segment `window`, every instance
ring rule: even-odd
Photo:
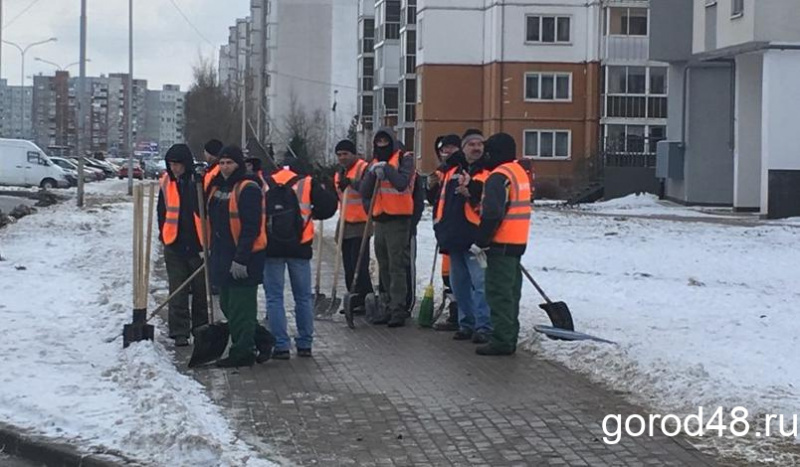
[[[648,32],[648,9],[644,8],[609,8],[609,31],[610,35],[636,36],[647,36]]]
[[[743,15],[744,13],[744,0],[731,0],[732,5],[731,10],[731,16],[734,17],[738,17]]]
[[[526,101],[552,100],[559,101],[571,101],[571,74],[567,73],[525,73],[525,86],[524,93]]]
[[[548,16],[530,15],[526,17],[526,42],[555,43],[570,43],[570,28],[571,18],[568,16]]]
[[[44,163],[40,161],[40,156],[38,152],[34,151],[28,151],[27,154],[27,160],[29,163],[42,164]]]
[[[649,69],[650,75],[650,83],[649,94],[667,95],[667,69],[664,67],[654,67]]]
[[[556,159],[554,158],[566,159],[570,157],[570,132],[561,130],[524,130],[524,156],[527,157]]]

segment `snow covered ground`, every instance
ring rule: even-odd
[[[551,324],[537,305],[543,301],[531,285],[524,282],[521,317],[523,345],[536,353],[557,361],[629,395],[654,413],[696,414],[701,405],[708,414],[720,405],[727,410],[739,405],[748,409],[754,422],[756,413],[795,414],[800,410],[800,359],[796,358],[800,335],[800,247],[800,228],[783,225],[750,227],[593,215],[585,212],[544,208],[534,211],[529,247],[522,262],[553,300],[564,300],[572,311],[577,330],[613,340],[619,345],[556,342],[544,338],[533,330],[534,324]],[[681,216],[690,208],[657,205],[650,197],[595,204],[588,211]],[[435,240],[428,220],[419,227],[418,277],[419,291],[425,286]],[[772,456],[767,443],[735,441],[716,446],[752,460]],[[707,437],[696,443],[718,442]]]
[[[115,180],[87,185],[87,209],[81,211],[71,202],[45,208],[0,231],[0,249],[6,260],[0,263],[0,355],[0,421],[53,438],[69,441],[88,452],[114,451],[147,465],[196,466],[267,466],[275,464],[261,458],[237,436],[218,409],[205,394],[201,385],[175,368],[170,350],[159,335],[154,343],[140,343],[123,350],[121,338],[110,342],[131,319],[131,263],[130,254],[132,205],[124,195],[126,184]],[[153,259],[159,254],[154,246]]]

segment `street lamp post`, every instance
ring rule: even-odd
[[[133,129],[132,101],[134,97],[133,82],[133,0],[129,0],[129,68],[127,81],[128,85],[129,97],[126,102],[127,124],[127,136],[129,156],[128,165],[128,195],[132,197],[133,193]]]
[[[40,62],[56,67],[59,71],[64,71],[73,66],[80,65],[81,61],[71,63],[64,66],[63,67],[58,64],[54,62],[43,59],[39,57],[35,57],[34,60]],[[85,61],[87,62],[91,62],[91,60],[87,58]]]
[[[84,205],[84,179],[83,175],[84,165],[85,122],[86,114],[85,96],[86,52],[87,23],[86,10],[86,0],[81,0],[80,21],[80,29],[79,34],[80,38],[79,55],[79,74],[78,97],[78,130],[77,141],[78,165],[77,207],[82,208]]]
[[[57,41],[57,38],[51,36],[51,38],[29,44],[24,47],[22,47],[16,43],[10,41],[4,40],[2,42],[14,47],[21,53],[21,69],[20,92],[21,127],[21,135],[24,140],[25,123],[24,100],[24,89],[25,67],[25,55],[29,49],[35,46]]]

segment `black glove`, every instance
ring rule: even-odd
[[[448,168],[451,168],[459,166],[461,167],[465,167],[468,165],[466,161],[466,157],[462,150],[458,150],[452,154],[448,157],[445,163]]]
[[[346,177],[340,176],[338,185],[337,185],[339,190],[343,192],[344,192],[346,188],[352,185],[352,183],[350,179]]]

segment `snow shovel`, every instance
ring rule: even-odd
[[[227,347],[230,333],[227,323],[214,323],[214,310],[212,292],[210,283],[209,260],[208,248],[210,237],[208,233],[208,228],[202,178],[197,183],[197,198],[201,223],[201,233],[203,237],[201,242],[204,265],[204,274],[209,320],[208,324],[197,327],[194,331],[194,343],[192,355],[188,364],[189,369],[219,359]]]
[[[367,221],[362,236],[358,258],[355,267],[355,272],[349,288],[343,299],[345,316],[348,327],[351,329],[355,328],[353,317],[353,307],[352,300],[355,288],[359,277],[360,268],[369,240],[370,226],[371,228],[373,217],[373,210],[378,191],[381,182],[376,177],[375,184],[370,202]]]
[[[331,304],[325,294],[320,292],[321,284],[321,278],[322,254],[324,250],[324,220],[320,220],[319,225],[319,245],[317,249],[316,275],[315,280],[314,306],[315,314],[319,315],[327,310]]]
[[[341,209],[339,215],[340,215],[337,236],[337,247],[335,259],[334,274],[330,304],[326,312],[329,317],[336,313],[338,308],[342,300],[337,298],[337,292],[339,275],[339,271],[341,264],[341,253],[343,242],[345,223],[345,216]],[[345,189],[342,196],[342,205],[343,207],[350,189],[348,185]]]
[[[438,257],[438,241],[434,249],[433,267],[432,268],[429,283],[424,292],[419,311],[417,322],[420,327],[429,328],[433,325],[434,305],[434,290],[433,285],[436,269],[436,265]]]
[[[538,306],[546,312],[554,327],[570,331],[574,331],[574,325],[570,311],[566,303],[562,301],[552,302],[542,289],[536,282],[524,266],[520,265],[521,270],[526,277],[537,290],[541,296],[545,299],[546,303],[541,304]]]

